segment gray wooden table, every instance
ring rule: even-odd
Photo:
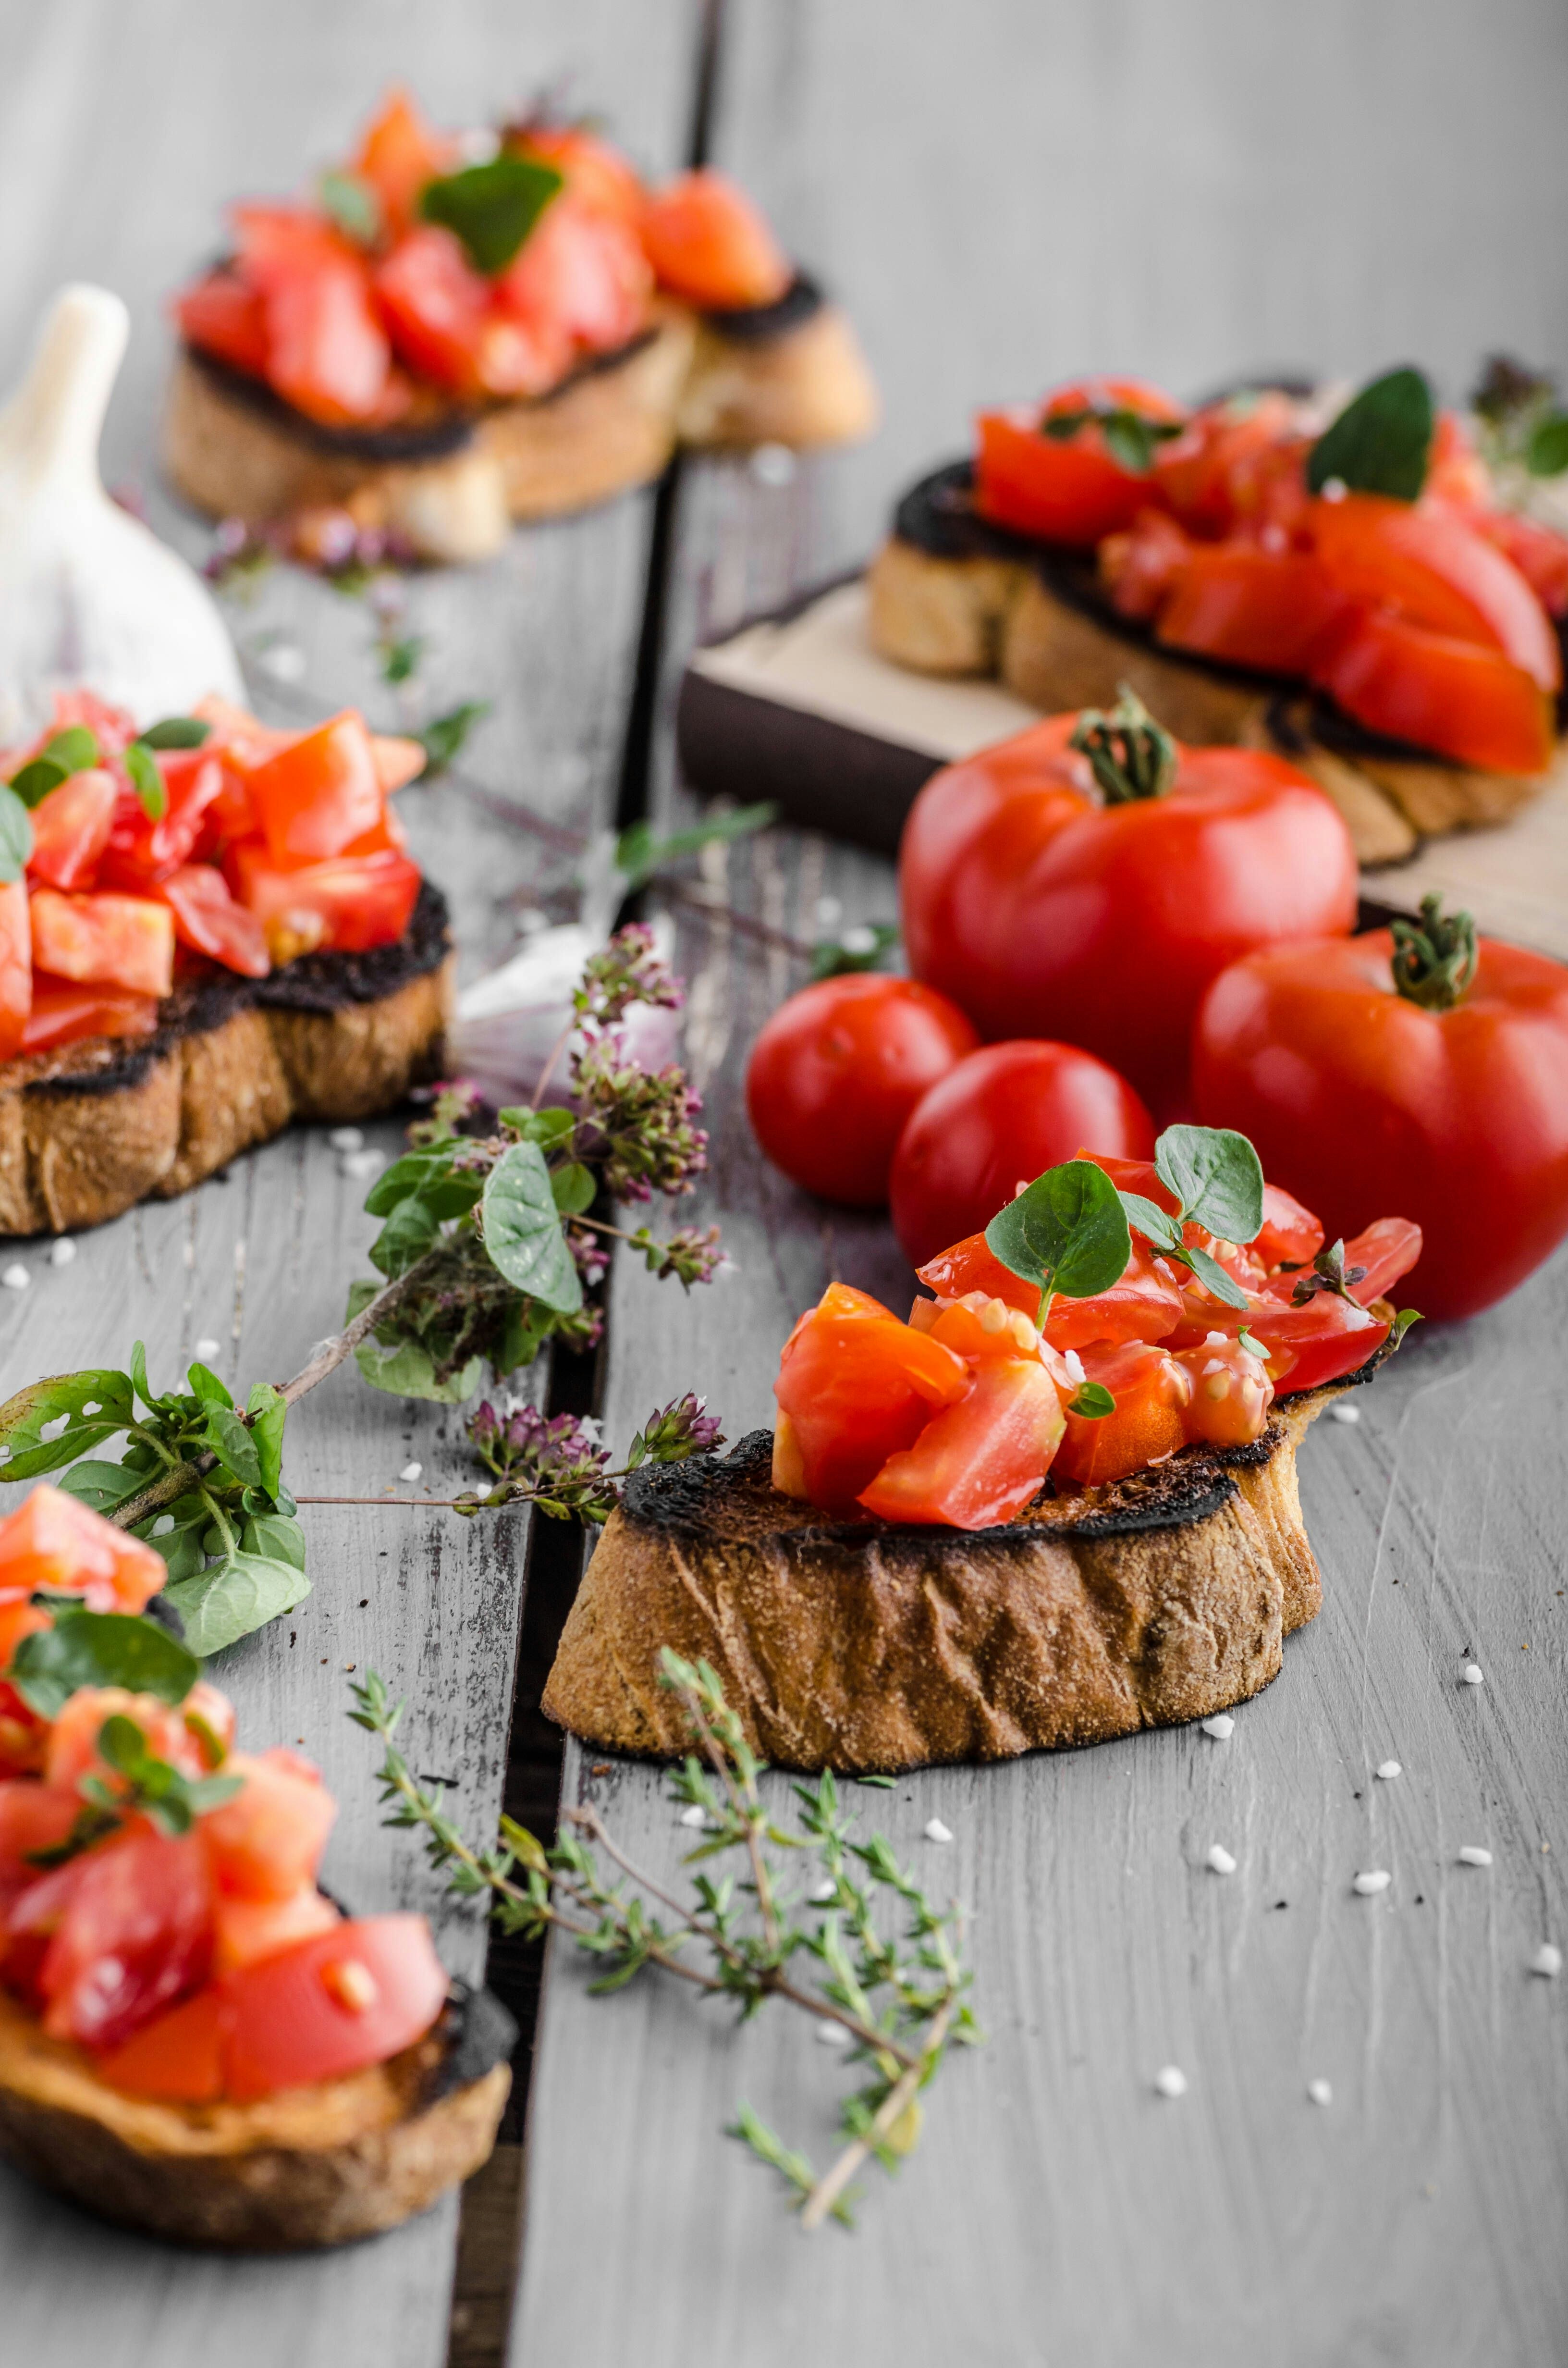
[[[1542,1938],[1566,1939],[1562,1519],[1567,1259],[1526,1297],[1466,1327],[1417,1336],[1352,1428],[1321,1424],[1302,1453],[1302,1497],[1325,1577],[1325,1609],[1224,1744],[1188,1730],[859,1795],[903,1850],[971,1903],[984,2053],[955,2062],[930,2097],[926,2139],[892,2188],[872,2183],[857,2237],[798,2235],[767,2177],[720,2134],[741,2095],[821,2157],[830,2146],[835,2061],[769,2015],[744,2032],[656,1983],[597,2002],[566,1956],[551,1955],[529,2104],[527,2219],[470,2192],[463,2274],[490,2316],[458,2316],[453,2360],[498,2360],[511,2271],[521,2265],[507,2357],[528,2368],[785,2363],[821,2352],[873,2362],[1285,2362],[1285,2368],[1535,2368],[1568,2354],[1566,1990],[1525,1970]],[[868,549],[902,480],[961,444],[970,410],[1085,366],[1141,370],[1185,388],[1291,359],[1350,374],[1409,353],[1460,389],[1483,349],[1568,364],[1568,302],[1553,234],[1568,197],[1568,17],[1550,0],[1392,0],[1302,11],[1283,0],[726,0],[713,145],[852,303],[887,393],[887,427],[867,450],[778,474],[737,461],[686,468],[669,525],[660,691],[630,751],[662,814],[685,811],[668,754],[668,697],[689,643]],[[693,0],[304,4],[306,0],[2,0],[0,364],[8,375],[59,279],[97,277],[131,301],[137,329],[109,432],[109,474],[148,487],[156,521],[192,552],[203,538],[157,495],[152,452],[167,339],[159,308],[232,194],[287,188],[400,74],[447,119],[478,118],[562,77],[653,168],[686,153],[703,13]],[[471,973],[508,949],[524,911],[569,885],[570,858],[495,810],[511,800],[569,829],[607,819],[622,780],[655,505],[647,495],[522,537],[493,568],[415,587],[429,707],[493,699],[458,782],[405,799],[419,854],[452,894]],[[342,1719],[347,1666],[373,1662],[416,1702],[420,1765],[453,1775],[475,1827],[502,1797],[523,1603],[527,1531],[456,1525],[445,1515],[318,1508],[308,1516],[316,1594],[221,1670],[255,1737],[305,1737],[344,1804],[328,1872],[356,1899],[429,1907],[453,1965],[478,1968],[483,1935],[445,1904],[415,1850],[375,1824],[368,1742]],[[0,2175],[0,2356],[74,2368],[363,2362],[435,2368],[447,2356],[457,2203],[391,2238],[322,2260],[210,2261],[113,2234]],[[133,1213],[0,1307],[0,1387],[145,1339],[155,1377],[217,1336],[227,1372],[285,1373],[339,1317],[343,1274],[372,1230],[321,1136],[300,1133],[176,1204]],[[767,1420],[778,1343],[832,1273],[898,1299],[910,1281],[883,1226],[809,1205],[759,1161],[738,1094],[749,1039],[800,972],[787,955],[683,907],[690,1062],[708,1095],[714,1154],[704,1211],[722,1218],[737,1270],[689,1300],[631,1269],[615,1274],[602,1412],[612,1439],[689,1383],[740,1429]],[[390,721],[359,606],[279,577],[238,618],[259,702],[279,716],[363,700]],[[418,1457],[433,1494],[462,1471],[454,1418],[377,1398],[341,1374],[294,1417],[291,1472],[301,1494],[351,1488]],[[894,915],[889,867],[778,832],[709,861],[709,886],[778,929]],[[643,1858],[673,1868],[680,1839],[656,1772],[566,1752],[565,1797],[595,1799]],[[1190,2080],[1179,2103],[1151,2085],[1168,2062]],[[1350,1892],[1367,1865],[1393,1873],[1381,1898]],[[1230,1879],[1203,1867],[1216,1839],[1240,1861]]]

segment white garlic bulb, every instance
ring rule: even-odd
[[[131,711],[140,724],[187,711],[206,692],[240,701],[243,689],[233,649],[214,601],[188,564],[105,495],[97,454],[103,419],[129,333],[129,316],[120,298],[88,284],[62,288],[43,326],[25,380],[0,416],[0,744],[29,738],[50,722],[56,690],[83,688]]]

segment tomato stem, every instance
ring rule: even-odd
[[[1473,983],[1479,960],[1478,938],[1472,916],[1463,909],[1445,916],[1440,895],[1434,892],[1422,898],[1419,922],[1398,916],[1390,925],[1394,946],[1391,965],[1397,994],[1423,1008],[1437,1011],[1450,1010],[1461,1001]]]
[[[1083,710],[1069,745],[1085,756],[1106,804],[1111,805],[1153,799],[1167,794],[1175,785],[1178,761],[1176,744],[1171,735],[1153,719],[1129,683],[1119,684],[1118,704],[1108,713],[1093,709]]]

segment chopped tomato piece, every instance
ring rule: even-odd
[[[222,265],[176,297],[173,309],[183,336],[191,345],[252,374],[266,377],[269,354],[266,308],[259,291],[230,267]]]
[[[229,2011],[223,1993],[211,1984],[170,2010],[143,2024],[131,2038],[99,2055],[96,2067],[100,2077],[122,2093],[194,2104],[216,2101],[223,2093],[223,2044]]]
[[[1549,614],[1560,620],[1568,612],[1568,538],[1517,512],[1500,510],[1481,513],[1471,519],[1475,529],[1497,546],[1522,574]]]
[[[173,990],[174,918],[167,906],[147,898],[106,892],[70,895],[41,887],[31,897],[30,916],[34,957],[40,968],[75,982],[111,985],[161,998]]]
[[[224,1774],[243,1779],[243,1791],[202,1817],[199,1828],[219,1890],[240,1897],[275,1901],[288,1896],[314,1877],[335,1813],[335,1804],[313,1766],[293,1751],[277,1748],[256,1756],[233,1754],[224,1763]]]
[[[376,268],[375,290],[400,358],[412,369],[460,394],[476,396],[485,391],[479,363],[491,298],[488,284],[471,266],[454,232],[430,223],[412,230]]]
[[[1104,1486],[1168,1456],[1187,1441],[1186,1412],[1191,1397],[1191,1376],[1165,1348],[1135,1340],[1108,1347],[1091,1345],[1081,1353],[1086,1380],[1108,1389],[1116,1402],[1113,1413],[1095,1419],[1067,1412],[1065,1435],[1054,1466],[1057,1474],[1087,1486]]]
[[[280,865],[310,863],[337,855],[353,840],[374,827],[381,816],[382,792],[371,739],[358,712],[349,709],[293,743],[251,774],[247,787],[274,860]]]
[[[1349,604],[1317,558],[1309,552],[1273,552],[1244,541],[1196,548],[1176,577],[1168,600],[1158,617],[1157,632],[1160,641],[1225,662],[1283,674],[1306,674],[1347,613]]]
[[[210,1958],[210,1890],[205,1858],[196,1834],[170,1838],[144,1825],[134,1825],[31,1886],[11,1911],[13,1933],[51,1932],[38,1977],[46,2032],[97,2047],[115,2046],[205,1979]]]
[[[1057,1388],[1038,1357],[989,1360],[980,1366],[968,1396],[926,1422],[912,1446],[891,1456],[858,1501],[881,1519],[981,1529],[1008,1521],[1036,1496],[1063,1436],[1064,1419]]]
[[[1210,1339],[1176,1354],[1176,1360],[1188,1373],[1193,1390],[1186,1412],[1187,1438],[1228,1446],[1244,1445],[1263,1434],[1275,1388],[1263,1357],[1244,1348],[1237,1338]]]
[[[115,1715],[129,1718],[142,1732],[152,1753],[196,1778],[209,1771],[199,1737],[189,1729],[180,1708],[165,1703],[159,1698],[115,1686],[82,1687],[69,1697],[51,1725],[44,1769],[49,1783],[74,1792],[88,1772],[119,1791],[121,1782],[97,1751],[104,1723]]]
[[[1365,610],[1315,669],[1313,677],[1346,712],[1372,729],[1484,768],[1528,775],[1546,769],[1555,751],[1555,729],[1551,704],[1532,677],[1494,650],[1472,641],[1438,633],[1392,613]]]
[[[354,166],[355,173],[375,190],[386,225],[394,231],[406,226],[416,213],[418,197],[426,184],[449,169],[451,145],[438,137],[426,122],[407,91],[399,86],[389,93],[381,109],[367,131]]]
[[[32,753],[38,753],[54,734],[76,724],[93,732],[102,757],[111,759],[119,756],[137,734],[137,724],[130,711],[108,702],[88,689],[77,689],[55,692],[53,722],[49,730],[40,734]]]
[[[940,1297],[956,1300],[974,1291],[1006,1301],[1006,1304],[1033,1317],[1040,1305],[1040,1291],[1003,1265],[989,1249],[983,1231],[955,1243],[916,1269],[919,1280]]]
[[[629,163],[613,147],[580,126],[560,126],[536,121],[526,125],[514,134],[507,144],[516,152],[550,165],[563,176],[564,194],[599,213],[616,218],[637,230],[646,200],[642,182]]]
[[[190,859],[206,835],[208,813],[222,797],[224,777],[221,761],[204,750],[162,753],[157,760],[165,792],[165,810],[156,820],[148,815],[133,791],[122,789],[113,819],[102,871],[104,884],[133,894],[145,893]]]
[[[440,2014],[449,1987],[422,1916],[392,1915],[343,1921],[333,1930],[228,1976],[222,1987],[231,2019],[227,2043],[225,2092],[240,2101],[344,2075],[388,2060],[422,2036]]]
[[[282,208],[240,207],[236,212],[244,276],[261,291],[266,314],[268,382],[307,416],[333,425],[374,419],[385,408],[392,355],[386,333],[375,312],[369,271],[359,254],[319,218]]]
[[[828,1508],[848,1508],[892,1453],[911,1445],[933,1410],[954,1403],[969,1391],[970,1377],[961,1358],[869,1302],[876,1312],[834,1304],[832,1291],[794,1331],[783,1353],[775,1395],[792,1427],[811,1501]]]
[[[107,848],[120,791],[116,777],[106,768],[94,767],[69,776],[32,808],[33,848],[27,866],[30,874],[64,892],[93,887],[99,861]]]
[[[173,912],[176,935],[182,944],[216,961],[242,975],[257,978],[267,976],[271,967],[264,927],[256,915],[233,898],[222,871],[214,864],[200,863],[183,866],[158,885],[157,895]]]
[[[1203,535],[1223,535],[1236,523],[1238,483],[1244,482],[1246,463],[1291,437],[1294,413],[1290,398],[1275,389],[1209,404],[1189,418],[1179,436],[1162,445],[1153,459],[1153,474],[1155,484],[1181,523]]]
[[[0,1521],[0,1602],[39,1591],[81,1593],[90,1611],[140,1613],[167,1578],[167,1566],[154,1550],[50,1484],[40,1481],[17,1508]]]
[[[426,749],[418,740],[373,733],[371,743],[378,779],[384,798],[389,797],[419,776],[428,762]]]
[[[9,1059],[24,1048],[27,1026],[33,997],[32,942],[28,895],[25,881],[0,883],[0,1059]]]
[[[1058,1294],[1049,1311],[1045,1336],[1051,1346],[1065,1350],[1096,1340],[1158,1339],[1175,1328],[1180,1315],[1180,1292],[1164,1271],[1156,1268],[1147,1247],[1138,1236],[1123,1277],[1107,1292],[1085,1299]],[[955,1245],[917,1270],[921,1281],[943,1296],[956,1298],[973,1291],[984,1292],[1035,1317],[1041,1295],[1036,1288],[1001,1265],[991,1254],[981,1233]]]
[[[918,1299],[911,1308],[910,1324],[969,1360],[1015,1358],[1020,1354],[1038,1355],[1040,1338],[1031,1317],[995,1296],[988,1297],[978,1290],[946,1304]]]
[[[697,306],[715,310],[750,308],[774,303],[785,294],[793,278],[790,263],[756,205],[731,179],[710,167],[683,174],[645,201],[641,226],[645,253],[661,284]]]
[[[1324,1245],[1324,1229],[1317,1218],[1280,1187],[1266,1183],[1264,1190],[1264,1222],[1251,1247],[1267,1270],[1271,1270],[1288,1262],[1294,1267],[1309,1266]]]
[[[1179,406],[1142,380],[1087,379],[1056,390],[1040,408],[982,413],[977,422],[976,507],[998,523],[1050,541],[1085,548],[1130,525],[1154,495],[1151,476],[1127,470],[1111,455],[1101,428],[1088,419],[1069,436],[1048,435],[1046,422],[1120,408],[1158,422],[1176,423],[1183,417]]]
[[[504,311],[544,339],[562,333],[589,351],[611,351],[627,343],[642,326],[653,277],[634,231],[623,222],[597,212],[563,193],[551,203],[496,285],[495,297]]]
[[[1141,510],[1128,529],[1107,536],[1098,546],[1096,560],[1099,575],[1109,590],[1114,608],[1125,617],[1151,619],[1162,609],[1194,552],[1195,544],[1177,521],[1165,512],[1151,507]]]
[[[31,1008],[25,1023],[21,1049],[26,1054],[40,1053],[89,1036],[133,1038],[155,1033],[159,1021],[159,997],[103,985],[84,984],[53,978],[40,971],[33,974]]]
[[[1338,501],[1320,501],[1313,518],[1316,553],[1330,580],[1352,601],[1372,607],[1390,606],[1415,625],[1495,649],[1548,691],[1558,689],[1562,680],[1561,655],[1551,623],[1526,579],[1502,551],[1447,507],[1409,503],[1371,494],[1349,493]]]
[[[239,900],[261,919],[274,961],[282,962],[305,950],[361,951],[399,939],[406,928],[419,893],[421,875],[413,861],[399,853],[346,856],[296,869],[281,869],[269,861],[266,849],[244,843],[232,850],[233,875]]]
[[[214,1905],[214,1968],[221,1975],[263,1960],[333,1929],[341,1919],[340,1912],[311,1881],[280,1899],[250,1899],[220,1894]]]
[[[0,1913],[18,1894],[38,1881],[42,1871],[32,1860],[32,1854],[54,1849],[68,1837],[83,1803],[71,1792],[62,1791],[28,1777],[0,1782]],[[4,1936],[0,1930],[0,1958],[4,1952]]]

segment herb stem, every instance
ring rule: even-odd
[[[900,2075],[873,2117],[864,2135],[855,2140],[840,2156],[806,2199],[801,2214],[801,2227],[808,2232],[815,2230],[831,2211],[858,2169],[892,2129],[915,2095],[939,2056],[954,2010],[954,1999],[949,1996],[933,2020],[927,2044],[921,2057]]]

